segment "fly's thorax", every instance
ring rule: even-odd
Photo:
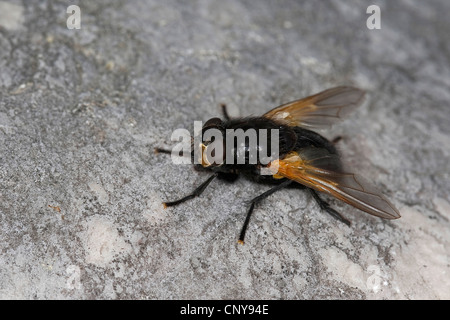
[[[262,118],[251,118],[239,119],[223,122],[219,119],[213,118],[203,126],[201,138],[194,141],[194,148],[197,148],[197,156],[195,160],[204,167],[233,166],[252,165],[264,167],[279,156],[288,152],[295,146],[296,140],[295,132],[287,126],[280,125],[270,120]]]

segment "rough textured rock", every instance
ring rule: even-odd
[[[68,1],[0,1],[0,298],[139,299],[207,298],[230,299],[328,299],[345,298],[368,299],[450,299],[450,182],[449,145],[450,60],[448,1],[377,1],[373,3],[357,1],[193,1],[81,1],[81,29],[68,29],[66,24]],[[258,115],[279,104],[337,85],[354,85],[368,90],[367,102],[343,122],[322,134],[330,138],[342,134],[339,149],[352,168],[374,182],[401,210],[402,219],[386,222],[330,198],[330,203],[353,222],[350,228],[320,210],[308,194],[297,190],[279,192],[258,205],[250,225],[245,246],[236,243],[246,210],[246,201],[268,188],[242,179],[232,185],[214,182],[204,195],[176,208],[164,210],[161,201],[179,198],[207,178],[189,166],[173,165],[169,157],[153,154],[153,147],[171,147],[170,134],[177,128],[193,129],[193,120],[205,120],[220,114],[219,103],[228,103],[231,115]],[[372,3],[381,7],[381,30],[368,30],[366,8]]]

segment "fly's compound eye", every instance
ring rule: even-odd
[[[219,118],[218,119],[217,117],[209,119],[203,126],[204,131],[206,129],[213,128],[217,128],[221,127],[222,123],[222,120]]]

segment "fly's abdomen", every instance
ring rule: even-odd
[[[294,150],[298,150],[309,147],[325,148],[329,153],[334,154],[338,154],[338,152],[334,145],[329,141],[318,133],[299,127],[294,127],[292,128],[295,133],[297,138]]]

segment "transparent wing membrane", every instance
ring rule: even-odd
[[[363,90],[351,87],[335,87],[305,98],[284,104],[266,113],[263,116],[290,126],[298,126],[310,129],[327,127],[342,119],[362,102],[365,94]]]
[[[320,148],[307,148],[299,152],[292,152],[282,160],[275,160],[278,171],[276,175],[288,178],[318,191],[327,193],[363,211],[376,216],[387,219],[395,219],[400,218],[400,214],[393,204],[378,190],[369,182],[360,176],[353,174],[330,170],[330,168],[339,168],[340,164],[334,163],[340,160],[335,155],[329,154],[327,150]]]

